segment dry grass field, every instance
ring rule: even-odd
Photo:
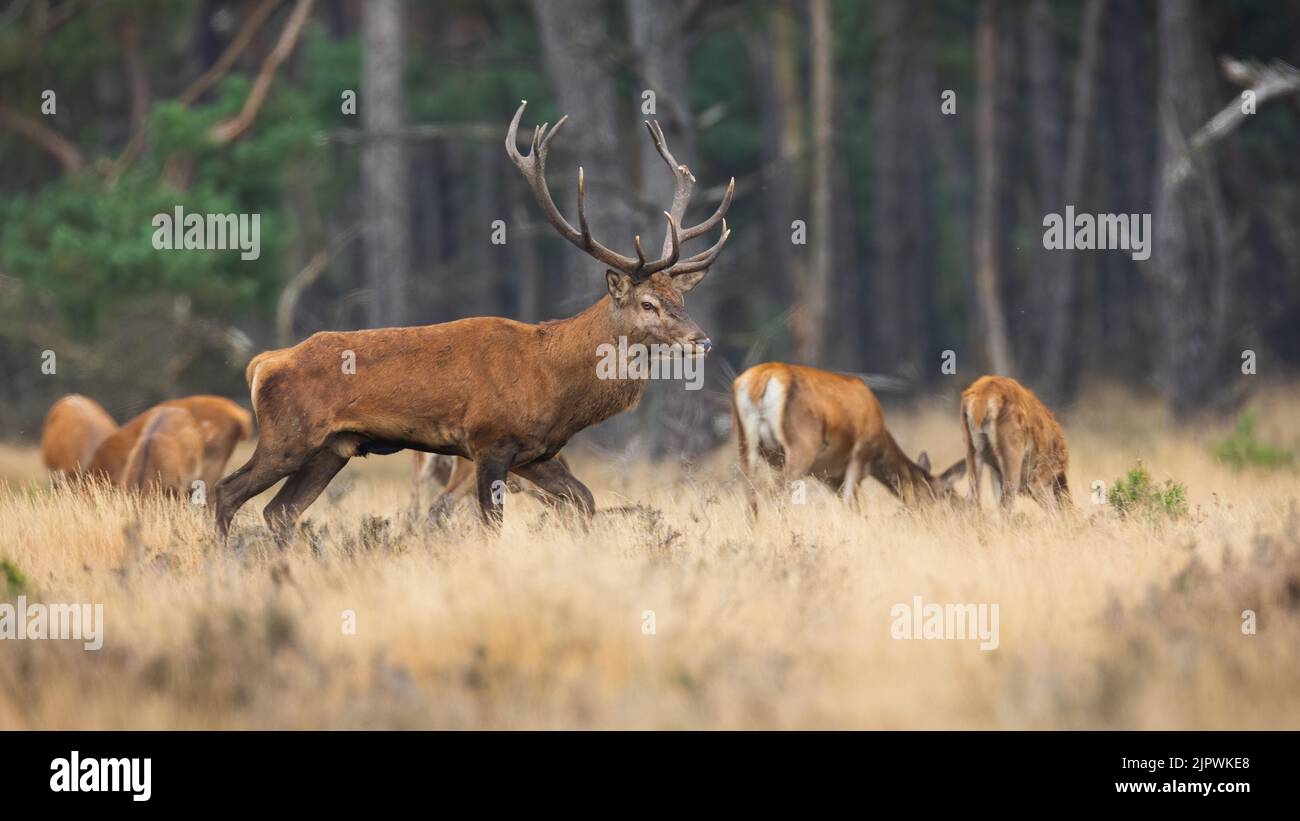
[[[408,513],[408,455],[354,461],[307,515],[309,523],[292,550],[272,547],[259,517],[267,494],[241,510],[229,551],[217,547],[207,511],[181,502],[139,501],[102,489],[89,494],[50,490],[32,447],[0,447],[0,556],[21,574],[28,600],[104,604],[103,649],[88,652],[76,641],[0,641],[0,728],[1300,728],[1300,486],[1294,469],[1233,471],[1213,460],[1208,447],[1227,427],[1174,431],[1156,406],[1100,391],[1062,420],[1074,454],[1070,474],[1078,516],[1050,517],[1024,499],[1010,522],[997,515],[987,492],[983,512],[905,511],[877,484],[867,486],[865,513],[853,513],[824,490],[811,489],[804,504],[771,494],[757,523],[747,518],[730,448],[689,474],[674,465],[611,464],[577,448],[571,458],[604,510],[585,528],[522,496],[511,496],[502,532],[487,533],[466,508],[444,522],[416,522]],[[983,652],[974,640],[906,641],[891,639],[891,607],[920,595],[925,602],[998,604],[1000,646]],[[1110,483],[1141,459],[1156,478],[1186,483],[1191,512],[1177,521],[1124,518],[1089,498],[1093,479]],[[888,417],[900,443],[912,456],[925,447],[941,468],[961,455],[954,398]],[[1277,388],[1255,398],[1260,438],[1291,446],[1300,440],[1300,388]],[[1243,609],[1257,613],[1257,634],[1243,634]],[[643,632],[645,610],[654,612],[654,634]],[[355,614],[355,632],[345,631],[345,610]]]

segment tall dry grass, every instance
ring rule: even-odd
[[[23,573],[29,600],[104,604],[105,646],[91,653],[75,641],[0,641],[0,728],[429,728],[580,727],[1165,728],[1300,727],[1300,520],[1294,471],[1234,473],[1214,462],[1205,444],[1227,426],[1175,431],[1157,408],[1111,392],[1065,418],[1078,516],[1052,519],[1024,500],[1010,522],[996,512],[904,511],[876,484],[866,490],[865,514],[852,513],[826,491],[812,487],[803,506],[781,493],[770,494],[758,522],[748,521],[729,449],[698,468],[611,462],[575,452],[576,471],[593,486],[602,512],[586,527],[513,495],[500,534],[485,532],[469,510],[437,523],[407,516],[409,462],[403,456],[355,461],[312,509],[299,543],[285,553],[271,546],[258,516],[266,495],[242,511],[229,549],[217,546],[207,512],[184,503],[136,500],[103,488],[83,493],[48,488],[31,448],[0,448],[0,555]],[[1001,644],[985,653],[972,641],[900,641],[890,638],[891,608],[920,594],[926,602],[998,604]],[[1177,523],[1123,520],[1088,497],[1093,479],[1111,482],[1141,458],[1155,476],[1186,482],[1192,513]],[[909,454],[926,447],[939,468],[961,456],[954,400],[889,418]],[[1258,398],[1261,435],[1288,445],[1300,440],[1295,390],[1278,390]],[[1258,634],[1243,635],[1241,613],[1256,611]],[[654,612],[655,633],[643,633],[645,610]],[[345,610],[355,614],[356,634],[344,632]]]

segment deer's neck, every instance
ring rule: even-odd
[[[872,466],[872,475],[903,501],[910,503],[929,493],[929,485],[926,479],[925,472],[906,455],[890,434],[885,432],[886,440],[882,455]]]
[[[546,362],[560,378],[557,383],[561,395],[556,399],[565,404],[566,413],[572,416],[574,424],[586,427],[637,405],[645,390],[645,381],[641,379],[603,379],[597,367],[609,345],[618,348],[620,332],[613,321],[611,298],[607,295],[581,313],[566,320],[542,324]]]

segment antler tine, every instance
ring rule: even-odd
[[[568,115],[563,115],[543,138],[540,145],[540,152],[543,163],[549,149],[549,145],[554,136],[557,134],[568,119]]]
[[[579,224],[582,238],[585,248],[590,250],[593,240],[591,236],[588,223],[585,212],[585,175],[583,167],[581,165],[578,170],[578,182],[577,195]]]
[[[657,151],[675,175],[681,172],[690,173],[686,166],[677,162],[668,147],[662,128],[657,120],[644,121]],[[690,181],[694,182],[693,174]]]
[[[625,273],[639,273],[643,266],[638,260],[615,252],[601,244],[591,236],[585,213],[585,183],[583,170],[579,168],[579,215],[581,230],[575,229],[559,211],[550,194],[545,179],[545,161],[550,143],[568,117],[562,117],[553,128],[548,129],[546,124],[534,128],[529,155],[520,155],[517,144],[517,132],[527,101],[522,101],[508,128],[505,144],[508,155],[523,175],[546,218],[566,240],[577,246],[605,265]]]
[[[656,272],[671,268],[678,263],[680,256],[680,239],[677,222],[672,214],[665,211],[664,214],[668,223],[668,232],[669,248],[664,257],[657,261],[644,267],[643,275],[647,276]],[[639,249],[639,237],[638,239],[638,251]]]
[[[717,243],[709,249],[684,260],[670,267],[667,272],[669,276],[677,276],[709,268],[714,262],[729,238],[731,232],[723,218],[722,223],[723,231]]]
[[[679,226],[684,217],[692,194],[695,178],[686,165],[678,163],[668,147],[667,140],[661,126],[657,120],[644,121],[657,152],[668,166],[674,177],[674,194],[670,210]],[[665,258],[670,252],[671,236],[666,230],[662,253]]]
[[[641,243],[641,238],[639,234],[634,236],[634,243],[638,260],[637,273],[640,274],[646,265],[646,260]]]
[[[508,129],[505,141],[506,150],[508,155],[516,165],[522,169],[521,162],[525,159],[519,152],[517,146],[517,132],[527,101],[523,100],[512,119]]]
[[[735,188],[735,180],[732,176],[721,203],[715,213],[705,221],[682,232],[682,241],[685,242],[698,237],[710,231],[724,217],[732,202]]]
[[[666,217],[671,238],[671,250],[666,261],[666,269],[677,263],[680,257],[680,250],[681,242],[676,218],[670,212],[664,212]]]

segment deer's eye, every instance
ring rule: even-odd
[[[657,309],[653,303],[646,301],[641,302],[641,306],[644,310],[653,312]]]

